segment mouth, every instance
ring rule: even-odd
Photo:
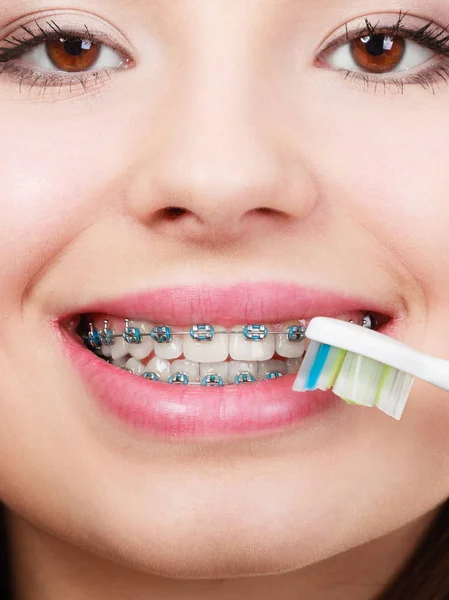
[[[222,325],[212,324],[194,324],[190,326],[178,327],[171,325],[160,325],[138,318],[133,320],[113,315],[84,314],[79,316],[80,324],[75,331],[87,348],[104,361],[135,375],[173,385],[195,385],[205,387],[217,387],[253,383],[257,381],[277,379],[291,373],[297,373],[300,367],[309,342],[306,338],[306,330],[310,319],[299,319],[282,323],[267,324],[255,323],[234,326],[229,330]],[[383,316],[359,311],[352,311],[335,317],[378,331]]]
[[[267,283],[219,288],[171,288],[95,302],[76,313],[66,314],[58,320],[57,327],[69,356],[102,406],[128,424],[155,435],[183,436],[227,435],[270,430],[302,421],[339,401],[331,391],[294,394],[291,389],[309,343],[305,336],[307,325],[314,316],[325,316],[346,320],[384,333],[395,325],[391,308],[381,310],[370,301],[284,284]]]

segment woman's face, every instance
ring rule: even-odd
[[[322,560],[386,534],[432,510],[449,495],[448,395],[422,382],[416,382],[400,423],[375,409],[355,407],[338,400],[306,418],[302,395],[289,393],[294,377],[224,389],[177,386],[139,378],[103,361],[73,343],[76,315],[93,312],[92,321],[133,319],[189,329],[198,319],[226,326],[299,320],[311,312],[333,314],[377,308],[397,325],[389,333],[418,349],[449,359],[449,246],[448,227],[449,62],[424,34],[436,36],[449,19],[449,6],[442,0],[365,0],[231,1],[3,0],[0,22],[0,175],[1,230],[0,247],[2,334],[0,371],[0,496],[10,508],[55,535],[140,570],[178,577],[214,577],[285,572]],[[303,288],[322,291],[308,308]],[[414,32],[434,21],[415,42],[402,29]],[[157,416],[148,415],[147,395]],[[212,405],[221,411],[209,420]]]

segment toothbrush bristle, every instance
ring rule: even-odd
[[[309,388],[309,376],[310,370],[313,366],[317,353],[321,344],[315,341],[311,341],[304,357],[299,371],[294,383],[293,390],[299,392],[308,391],[315,388]]]
[[[347,352],[339,348],[334,347],[330,347],[330,350],[325,364],[324,364],[319,378],[317,387],[323,391],[332,387],[339,373],[346,356]]]
[[[370,407],[376,407],[397,420],[401,418],[413,381],[414,377],[372,359],[312,340],[304,358],[293,387],[293,391],[312,391],[318,389],[325,390],[330,389],[347,403]]]
[[[337,395],[356,404],[373,407],[375,403],[379,387],[386,367],[376,361],[348,351],[344,360],[333,387],[333,392]]]
[[[302,362],[301,367],[293,387],[294,391],[312,391],[316,389],[320,389],[325,390],[330,388],[339,370],[342,361],[346,353],[338,348],[334,348],[325,344],[321,344],[312,340]]]
[[[379,388],[375,406],[387,414],[398,420],[400,420],[413,384],[415,377],[391,367],[386,367],[386,371],[384,380]]]
[[[318,348],[312,365],[310,370],[308,382],[308,389],[317,389],[319,380],[324,368],[325,368],[331,348],[331,346],[323,344],[320,344]]]

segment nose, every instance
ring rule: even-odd
[[[141,137],[139,158],[128,199],[128,211],[147,227],[186,242],[234,242],[239,239],[248,239],[265,225],[273,233],[285,223],[303,219],[312,211],[317,197],[316,184],[298,143],[292,143],[291,132],[282,127],[282,117],[264,107],[273,106],[273,97],[266,103],[259,96],[261,90],[270,95],[270,81],[260,81],[260,69],[242,60],[249,52],[227,52],[225,60],[209,47],[199,49],[194,65],[169,79],[177,83],[162,103],[152,128]]]

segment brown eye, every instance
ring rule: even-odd
[[[365,71],[373,73],[384,73],[392,71],[401,63],[405,52],[405,38],[398,36],[394,36],[383,34],[377,34],[359,38],[350,43],[352,57],[358,66]]]
[[[72,39],[62,39],[51,41],[47,41],[45,45],[47,54],[54,66],[63,71],[72,72],[80,72],[90,69],[96,62],[100,53],[101,45],[92,42],[86,39],[76,38]]]

